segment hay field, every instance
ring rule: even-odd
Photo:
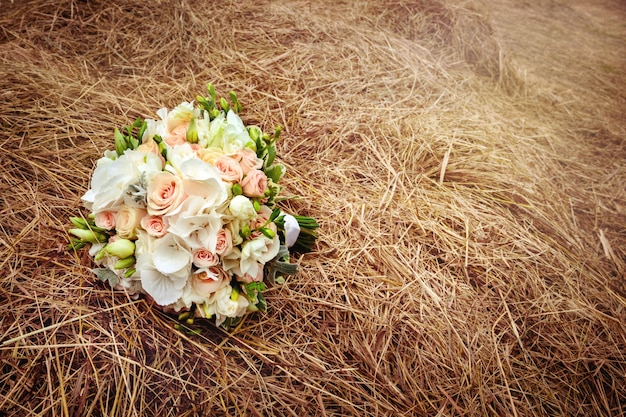
[[[98,0],[0,1],[0,339],[0,416],[241,416],[618,416],[626,414],[626,8],[620,0],[462,1],[451,0],[351,1],[260,0],[253,2]],[[175,320],[104,286],[91,275],[88,254],[66,252],[68,216],[77,214],[96,159],[113,143],[113,129],[203,93],[208,81],[222,94],[235,90],[244,106],[243,120],[270,130],[279,123],[285,128],[278,154],[287,167],[286,192],[305,197],[289,203],[295,211],[318,218],[322,230],[315,252],[299,258],[301,273],[267,292],[269,312],[250,316],[229,334],[207,323],[199,337],[173,330]]]

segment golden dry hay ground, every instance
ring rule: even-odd
[[[278,2],[17,0],[0,2],[0,168],[0,416],[287,415],[617,416],[626,414],[626,116],[626,7],[619,0],[463,1],[424,0],[343,2],[290,0]],[[315,252],[299,259],[301,273],[267,292],[269,312],[248,316],[242,325],[227,334],[207,323],[198,337],[173,330],[174,320],[95,281],[86,252],[66,252],[68,216],[77,214],[96,159],[112,144],[113,129],[200,95],[209,81],[223,94],[235,89],[244,107],[244,120],[270,130],[278,123],[286,127],[278,154],[287,167],[286,192],[305,197],[289,203],[295,211],[318,218],[322,232]]]

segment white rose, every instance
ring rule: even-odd
[[[183,102],[177,106],[170,111],[167,115],[167,127],[170,132],[180,125],[180,124],[189,122],[194,115],[194,107],[193,103],[187,102]]]
[[[277,235],[271,240],[263,236],[262,236],[255,239],[244,242],[241,249],[241,255],[239,269],[234,269],[236,275],[243,276],[247,274],[253,277],[257,276],[259,273],[259,269],[267,262],[273,259],[278,253],[280,246],[280,242]]]
[[[209,313],[215,315],[216,325],[220,325],[229,317],[233,318],[242,316],[246,313],[249,302],[242,294],[235,300],[231,299],[232,288],[230,285],[226,285],[216,292],[211,298],[211,302],[209,306]]]
[[[240,149],[254,144],[245,126],[237,114],[230,109],[225,118],[222,112],[210,124],[208,134],[206,138],[200,143],[205,147],[217,147],[222,149],[225,154],[232,154],[236,152]]]
[[[250,220],[255,218],[257,214],[251,201],[246,197],[242,195],[239,195],[232,198],[231,202],[229,204],[229,209],[232,215],[241,220]]]
[[[210,129],[210,118],[207,112],[203,110],[202,117],[199,117],[196,121],[196,126],[198,134],[198,142],[203,148],[207,148],[211,140]]]
[[[234,153],[241,149],[254,144],[247,130],[239,116],[230,109],[227,114],[227,122],[223,132],[223,142],[222,147],[225,153],[229,154]]]

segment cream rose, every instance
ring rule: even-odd
[[[167,231],[168,227],[168,223],[163,220],[165,219],[161,216],[146,215],[141,219],[140,224],[143,229],[151,236],[156,237],[163,237]]]
[[[215,163],[220,157],[224,156],[223,151],[219,148],[212,147],[210,148],[203,148],[197,151],[198,157],[205,162],[215,165]]]
[[[182,182],[179,177],[169,172],[161,172],[153,176],[153,177],[147,188],[147,209],[149,214],[157,216],[166,214],[177,208],[184,200],[185,196]]]
[[[96,214],[94,218],[96,226],[108,230],[114,229],[116,224],[115,221],[116,212],[112,211],[104,211]]]
[[[193,258],[193,263],[199,268],[206,268],[216,266],[219,262],[219,258],[217,254],[212,252],[206,248],[198,248],[192,252]]]
[[[215,161],[215,166],[220,172],[221,177],[223,181],[234,183],[241,181],[243,176],[243,171],[241,165],[234,159],[228,156],[222,156]]]
[[[259,197],[263,196],[268,187],[268,183],[267,178],[264,172],[257,169],[251,169],[241,182],[242,187],[244,195],[251,197]]]
[[[140,225],[140,221],[146,214],[146,210],[125,206],[118,211],[115,217],[116,230],[119,237],[126,239],[133,239],[137,237],[137,229]]]

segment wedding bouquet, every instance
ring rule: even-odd
[[[159,120],[139,119],[122,130],[115,129],[115,150],[107,150],[97,162],[89,189],[82,198],[90,214],[86,217],[71,217],[72,248],[77,249],[90,244],[89,252],[99,267],[92,271],[115,289],[124,290],[135,296],[142,294],[166,311],[181,313],[182,317],[214,318],[217,325],[227,327],[236,324],[246,313],[267,309],[263,293],[267,283],[283,282],[283,276],[297,271],[296,265],[290,263],[290,251],[308,252],[315,241],[317,224],[313,218],[287,214],[276,205],[281,201],[279,181],[286,171],[284,165],[275,162],[276,150],[275,144],[280,134],[280,127],[272,134],[264,133],[258,126],[245,126],[239,116],[241,105],[234,93],[230,93],[230,102],[223,98],[218,100],[213,86],[208,84],[209,96],[196,98],[196,103],[185,101],[170,111],[163,107],[157,113]]]

